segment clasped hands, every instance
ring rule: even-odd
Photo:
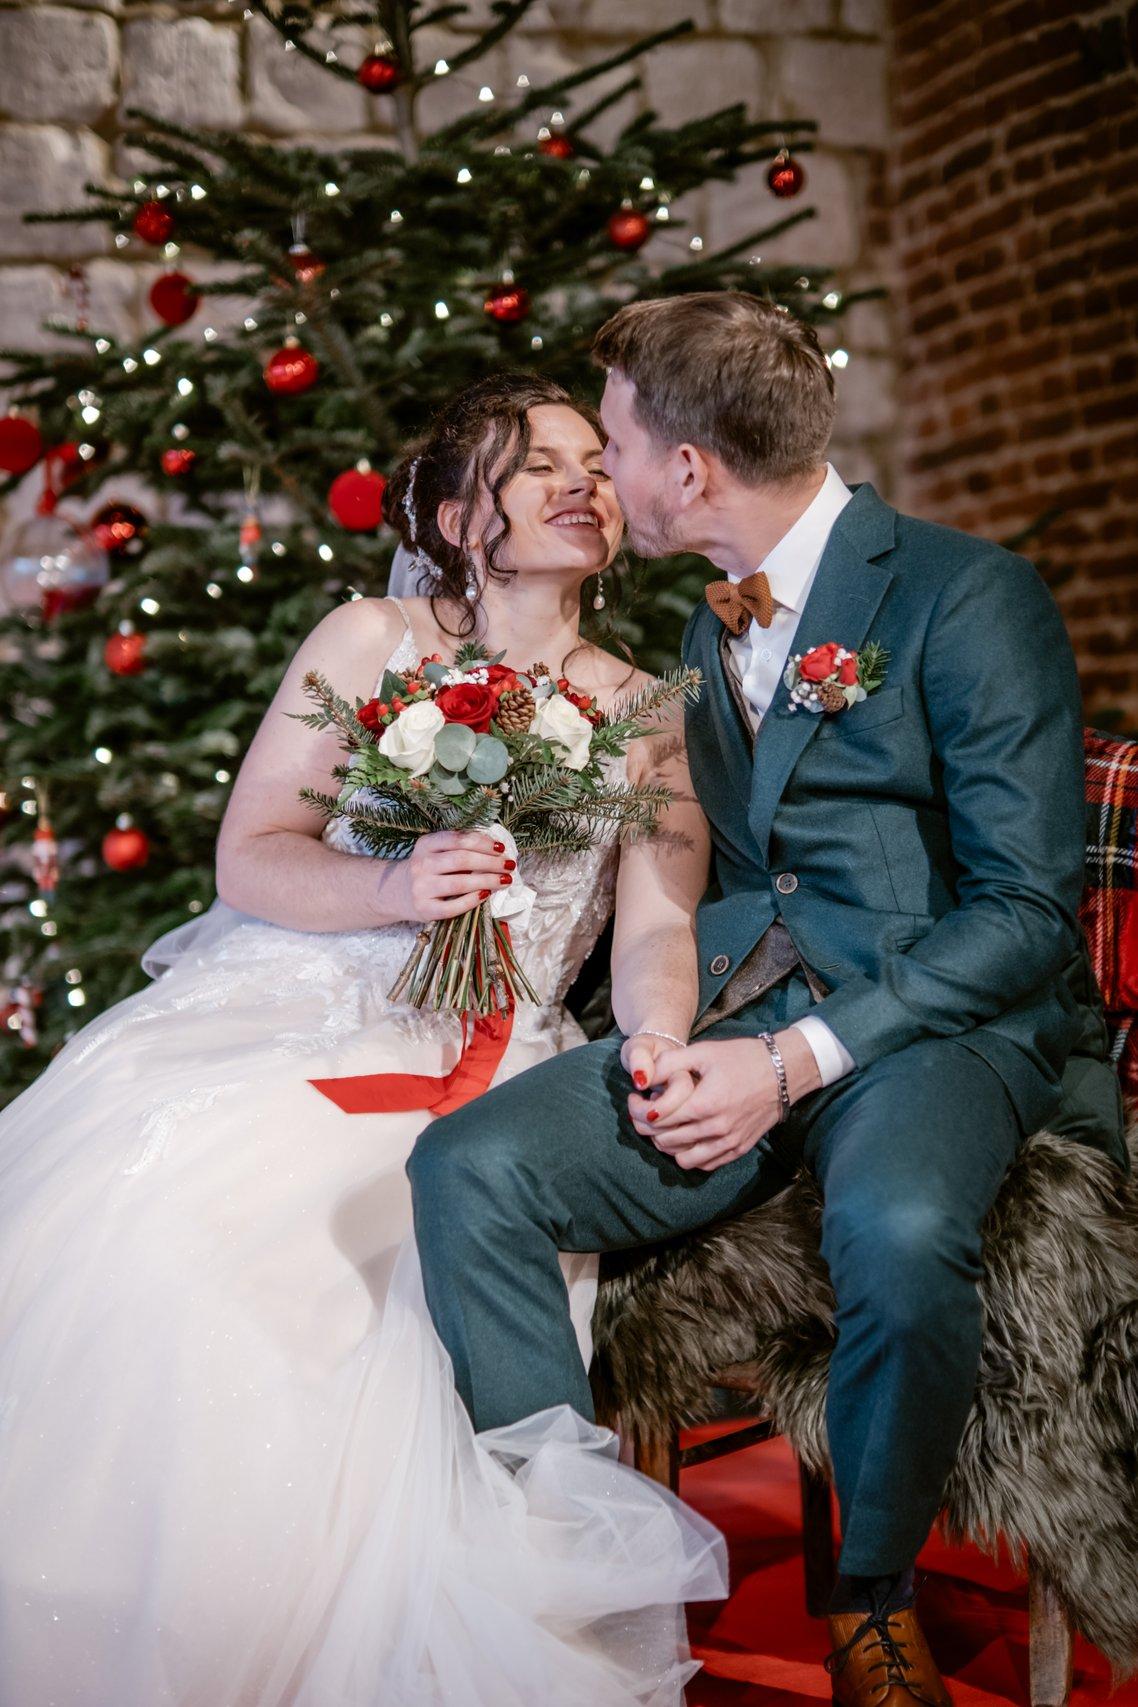
[[[620,1058],[635,1087],[628,1098],[628,1111],[635,1130],[683,1169],[715,1170],[744,1156],[780,1119],[780,1101],[776,1073],[767,1047],[757,1037],[711,1040],[679,1046],[649,1034],[633,1033],[624,1042]],[[791,1027],[774,1034],[787,1072],[788,1092],[792,1103],[821,1085],[821,1076],[812,1049],[800,1030]]]

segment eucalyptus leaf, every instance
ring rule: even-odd
[[[404,677],[385,669],[377,698],[384,702],[389,704],[394,697],[405,697],[408,691],[407,683]]]
[[[436,686],[441,686],[450,672],[451,667],[442,663],[429,662],[424,666],[423,675],[428,682]]]
[[[437,762],[448,771],[459,772],[466,767],[476,749],[476,737],[474,731],[462,724],[452,723],[446,725],[435,738],[435,754]]]
[[[470,780],[482,785],[490,785],[498,782],[505,776],[509,767],[509,753],[505,743],[492,736],[484,736],[479,738],[466,767]]]
[[[432,768],[429,777],[429,782],[439,793],[450,796],[462,795],[466,790],[466,785],[459,776],[437,765]]]

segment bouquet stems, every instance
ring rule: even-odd
[[[506,924],[492,916],[489,903],[483,903],[454,919],[440,921],[418,933],[415,947],[389,994],[390,999],[421,1008],[503,1014],[522,997],[537,1004],[540,1000],[517,960]]]

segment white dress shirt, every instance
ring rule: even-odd
[[[853,495],[829,462],[824,482],[811,504],[758,565],[767,575],[774,603],[772,624],[764,630],[754,619],[743,635],[729,639],[728,650],[749,711],[752,730],[756,731],[782,685],[782,677],[798,625],[836,518]],[[819,1067],[823,1087],[852,1072],[855,1062],[824,1020],[808,1014],[794,1024],[807,1039]],[[729,575],[734,583],[746,578],[742,575]]]

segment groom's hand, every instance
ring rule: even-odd
[[[741,1158],[779,1121],[780,1103],[776,1073],[767,1047],[755,1037],[694,1043],[683,1049],[665,1048],[657,1059],[656,1073],[669,1079],[667,1088],[658,1099],[630,1096],[629,1108],[636,1130],[683,1168],[711,1171]],[[792,1102],[819,1086],[820,1076],[812,1049],[800,1031],[788,1028],[775,1036],[787,1070],[788,1089]],[[673,1100],[669,1095],[675,1078],[694,1083],[692,1091]]]

